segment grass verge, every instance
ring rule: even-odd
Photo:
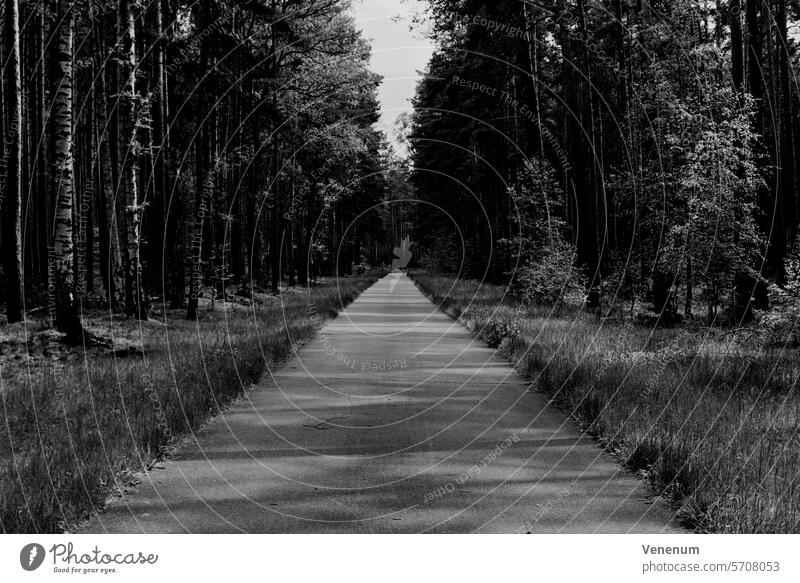
[[[650,329],[627,323],[598,322],[583,313],[557,314],[545,308],[527,308],[507,295],[502,287],[417,272],[411,274],[418,287],[436,303],[515,364],[518,370],[605,446],[616,453],[627,467],[647,479],[655,491],[674,501],[680,518],[700,532],[731,533],[800,533],[800,355],[797,350],[766,348],[752,340],[753,334],[708,328],[664,330]]]
[[[325,320],[332,317],[378,279],[378,275],[364,275],[314,287],[310,292],[286,294],[265,306],[226,308],[226,304],[202,312],[199,322],[184,321],[182,312],[167,313],[164,322],[114,323],[112,331],[136,325],[143,350],[132,355],[87,352],[50,361],[37,360],[24,374],[3,375],[0,367],[0,424],[0,529],[4,532],[58,532],[70,529],[95,510],[99,510],[111,492],[125,488],[128,474],[147,469],[184,435],[221,410],[261,377],[264,369],[289,357],[297,345],[315,335]]]

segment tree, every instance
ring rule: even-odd
[[[125,284],[125,269],[123,265],[120,244],[117,198],[114,165],[116,155],[112,156],[112,135],[111,128],[112,118],[109,112],[108,65],[111,55],[106,46],[104,30],[103,15],[94,10],[91,15],[94,29],[98,31],[96,37],[96,52],[100,61],[99,71],[97,76],[95,96],[96,102],[94,110],[97,117],[95,124],[98,163],[100,170],[101,195],[100,200],[100,228],[101,268],[109,304],[112,309],[124,309],[126,293]],[[113,144],[113,151],[117,151],[116,144]]]
[[[0,196],[0,206],[3,213],[3,251],[7,293],[6,302],[6,311],[9,324],[24,319],[23,308],[23,261],[21,209],[22,205],[22,101],[20,59],[19,0],[7,0],[5,7],[6,62],[5,66],[6,76],[5,82],[7,114],[4,125],[7,138],[7,173],[4,196]]]
[[[29,282],[50,281],[54,318],[72,340],[86,340],[79,313],[85,299],[142,320],[148,316],[148,297],[164,295],[164,301],[196,318],[199,297],[213,289],[211,299],[226,299],[231,280],[246,294],[265,284],[307,282],[309,273],[323,274],[361,262],[383,235],[378,213],[368,210],[383,196],[381,136],[372,126],[378,118],[375,92],[378,80],[368,69],[369,47],[359,36],[345,0],[273,0],[243,3],[226,0],[193,3],[131,0],[62,2],[58,5],[22,3],[20,20],[36,24],[14,33],[14,10],[3,12],[9,33],[0,52],[11,54],[0,105],[4,135],[19,124],[19,140],[11,151],[9,189],[2,203],[3,290],[21,290],[14,279],[17,265]],[[342,233],[348,235],[340,266],[332,261]],[[10,293],[5,306],[12,315],[20,293]],[[38,302],[39,287],[30,285],[29,299]],[[302,261],[315,256],[326,258],[305,266]],[[345,228],[363,212],[356,229]],[[190,261],[198,268],[187,278]]]
[[[669,231],[666,264],[671,273],[682,273],[681,264],[685,265],[687,285],[694,279],[701,283],[708,308],[709,322],[713,322],[719,306],[727,294],[731,292],[737,276],[743,273],[751,273],[758,278],[762,240],[755,219],[756,202],[754,195],[759,185],[759,179],[751,150],[752,134],[750,129],[749,110],[736,108],[735,94],[718,92],[714,97],[714,102],[728,108],[728,118],[706,119],[679,183],[679,196],[685,201],[680,218]]]
[[[55,142],[55,224],[54,247],[51,253],[52,288],[55,315],[54,326],[65,333],[70,341],[78,342],[83,340],[83,329],[80,321],[78,301],[76,297],[73,265],[74,257],[73,224],[74,177],[73,146],[73,56],[74,16],[75,0],[60,0],[58,6],[58,32],[56,64],[60,73],[53,106],[53,118]]]
[[[137,91],[136,82],[138,63],[136,48],[136,18],[139,7],[137,0],[120,0],[119,24],[123,33],[123,55],[121,61],[121,75],[124,82],[121,98],[121,117],[122,125],[120,139],[124,201],[124,244],[122,248],[123,261],[125,266],[125,284],[126,310],[127,314],[143,320],[148,319],[142,291],[140,246],[141,238],[141,225],[145,204],[141,199],[139,193],[139,158],[141,145],[139,139],[140,118],[146,113],[142,111],[142,101]]]
[[[549,164],[533,157],[520,172],[519,186],[510,190],[515,204],[514,221],[517,227],[517,237],[500,242],[508,247],[514,260],[514,267],[511,271],[511,289],[528,303],[539,304],[560,305],[570,296],[582,297],[584,278],[580,268],[576,264],[576,248],[566,239],[566,224],[562,202],[560,198],[560,188],[553,169]]]
[[[768,271],[778,278],[787,241],[797,230],[796,88],[790,83],[791,65],[797,66],[795,42],[788,33],[785,0],[734,0],[711,7],[688,0],[671,0],[658,6],[658,14],[648,6],[608,0],[599,4],[572,0],[560,0],[552,5],[506,1],[492,3],[432,0],[426,15],[437,47],[417,92],[411,137],[413,165],[412,181],[425,205],[418,205],[416,241],[430,254],[452,246],[446,234],[454,222],[467,250],[452,261],[466,260],[466,275],[507,282],[508,262],[518,258],[490,245],[491,238],[515,240],[497,233],[535,227],[540,214],[534,213],[518,223],[509,206],[525,178],[522,170],[531,158],[549,161],[562,196],[567,241],[576,246],[579,264],[586,269],[590,288],[612,277],[629,291],[646,289],[657,310],[685,284],[685,312],[690,315],[696,291],[717,307],[734,280],[737,296],[764,296],[758,289],[764,271],[759,258],[766,254]],[[439,216],[428,211],[430,203],[446,211]],[[776,115],[764,114],[770,103],[776,108]],[[708,233],[720,236],[714,246]],[[441,266],[455,272],[459,265]],[[543,197],[535,206],[550,204]],[[775,13],[774,27],[766,21]]]

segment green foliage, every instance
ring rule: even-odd
[[[525,162],[518,174],[516,185],[509,188],[509,193],[513,202],[512,215],[512,222],[518,235],[509,240],[501,241],[509,250],[514,261],[518,262],[536,254],[546,247],[559,244],[563,239],[566,231],[562,198],[562,189],[557,181],[555,172],[548,162],[539,158],[533,157]]]
[[[755,219],[755,196],[760,182],[753,159],[752,144],[753,135],[750,129],[750,109],[738,107],[738,97],[729,89],[710,88],[715,106],[714,114],[702,117],[696,142],[687,153],[687,162],[682,168],[676,197],[684,202],[671,225],[665,257],[673,272],[680,272],[687,258],[694,258],[694,275],[703,287],[705,299],[712,307],[720,304],[729,281],[736,273],[757,268],[760,258],[759,251],[762,241]]]
[[[771,311],[757,311],[757,318],[758,322],[765,332],[767,342],[781,346],[800,346],[800,240],[795,245],[793,251],[785,260],[786,281],[784,285],[771,284],[769,291],[772,307]]]
[[[567,297],[575,300],[581,297],[583,289],[583,276],[576,264],[576,250],[566,239],[566,226],[560,201],[560,189],[553,169],[548,163],[537,158],[533,158],[527,161],[519,175],[518,186],[510,188],[510,195],[515,204],[515,214],[513,219],[518,235],[512,239],[501,241],[501,245],[509,252],[516,267],[511,271],[512,291],[529,303],[543,305],[547,304],[559,306]]]
[[[418,205],[414,238],[422,250],[437,256],[437,261],[444,262],[438,249],[444,236],[448,250],[457,250],[458,260],[446,265],[447,271],[500,282],[513,266],[508,253],[498,253],[494,243],[499,238],[509,239],[508,222],[516,211],[509,190],[518,171],[533,153],[521,146],[522,136],[531,134],[528,122],[520,121],[504,100],[504,91],[519,97],[524,96],[531,105],[531,81],[527,70],[520,67],[527,57],[527,46],[521,39],[493,33],[485,27],[462,24],[455,15],[472,16],[478,13],[498,22],[519,23],[523,13],[523,2],[478,3],[439,0],[430,3],[427,15],[437,48],[429,64],[427,73],[418,86],[409,140],[414,170],[412,178],[419,199],[427,203]],[[488,91],[478,92],[454,83],[454,79],[469,80],[486,86]]]
[[[726,299],[737,274],[757,270],[761,261],[760,251],[763,242],[756,220],[756,195],[763,181],[757,170],[755,155],[755,136],[751,128],[753,101],[736,94],[731,86],[719,80],[727,79],[729,63],[720,49],[712,44],[705,44],[651,61],[646,74],[635,81],[641,104],[629,111],[627,120],[636,160],[614,172],[609,190],[620,202],[621,216],[634,227],[628,261],[645,268],[639,278],[652,280],[654,296],[666,296],[671,286],[692,283],[713,314]],[[695,72],[689,80],[671,65],[673,57]],[[692,265],[691,282],[687,282],[689,259]]]
[[[562,240],[557,240],[542,248],[539,253],[537,258],[526,262],[516,273],[514,288],[525,301],[535,304],[560,307],[561,304],[568,300],[572,303],[578,303],[583,299],[584,281],[581,272],[575,264],[576,255],[574,247]]]

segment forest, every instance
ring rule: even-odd
[[[372,50],[346,0],[5,0],[0,11],[0,135],[0,307],[0,532],[59,532],[76,529],[112,496],[126,497],[134,478],[170,456],[185,438],[248,391],[293,356],[364,291],[382,280],[362,305],[363,319],[391,329],[408,313],[444,310],[517,368],[527,392],[539,392],[648,484],[655,496],[666,498],[683,524],[699,532],[797,532],[800,527],[800,398],[800,327],[800,105],[797,87],[799,3],[779,0],[426,0],[413,25],[435,48],[393,133],[382,126],[381,76],[370,69]],[[346,359],[406,349],[401,329],[390,341],[373,334]],[[332,425],[319,419],[309,425],[293,418],[299,428],[327,431]],[[372,391],[382,373],[377,364],[363,385]],[[432,392],[446,386],[432,370]]]
[[[409,176],[417,202],[411,217],[418,264],[411,277],[430,299],[514,365],[515,369],[655,491],[672,502],[677,516],[697,532],[796,532],[800,523],[798,424],[800,401],[797,397],[800,296],[799,116],[797,35],[800,5],[782,0],[552,0],[431,0],[418,21],[436,47],[417,89],[413,113],[403,120],[402,133],[410,153]]]
[[[400,160],[377,125],[379,76],[368,69],[370,46],[359,34],[346,1],[135,1],[9,2],[2,14],[2,293],[9,324],[39,310],[74,343],[84,342],[80,310],[99,306],[143,320],[154,301],[197,318],[197,298],[225,298],[230,285],[245,298],[257,287],[277,292],[281,283],[305,285],[319,274],[344,274],[391,262],[397,227],[387,215],[402,209],[400,223],[414,229],[417,264],[434,270],[502,283],[540,304],[585,299],[587,306],[671,323],[701,313],[708,322],[741,323],[796,294],[798,223],[796,142],[800,131],[794,73],[799,65],[791,32],[797,6],[786,2],[562,2],[432,0],[417,20],[437,46],[399,133],[411,155]],[[414,198],[413,205],[384,204]]]
[[[17,0],[1,3],[0,52],[2,71],[0,193],[2,269],[0,277],[0,397],[4,422],[0,437],[0,532],[55,532],[76,526],[112,492],[129,487],[129,471],[148,469],[182,438],[220,411],[316,333],[379,276],[374,268],[391,261],[391,211],[380,205],[398,179],[388,141],[377,128],[379,75],[369,70],[370,46],[359,30],[348,0]]]
[[[384,196],[385,139],[372,127],[378,116],[376,89],[381,79],[366,68],[371,50],[356,28],[348,2],[287,0],[68,0],[27,2],[4,2],[2,37],[3,87],[2,292],[9,324],[42,310],[55,327],[75,344],[103,339],[84,337],[80,316],[83,310],[100,307],[144,321],[153,305],[185,309],[188,319],[197,319],[198,298],[224,298],[229,285],[246,297],[257,287],[277,292],[281,283],[305,285],[319,274],[350,274],[363,258],[377,265],[386,253],[381,210],[375,206]],[[346,228],[359,216],[357,228]]]
[[[696,316],[712,323],[738,324],[770,306],[769,295],[796,294],[798,216],[798,114],[796,30],[798,4],[783,0],[630,2],[622,0],[572,2],[433,0],[421,20],[436,41],[436,51],[416,94],[414,115],[408,120],[405,136],[411,146],[414,190],[424,204],[414,221],[423,262],[434,270],[500,283],[509,281],[534,303],[548,304],[571,295],[593,307],[640,313],[665,323]]]

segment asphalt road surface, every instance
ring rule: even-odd
[[[136,492],[114,501],[81,532],[154,533],[417,533],[421,532],[570,533],[681,532],[663,501],[649,499],[642,483],[626,471],[541,394],[534,393],[510,365],[431,303],[404,273],[392,273],[373,286],[280,369],[272,372],[221,416],[209,424],[159,468],[144,476]]]

